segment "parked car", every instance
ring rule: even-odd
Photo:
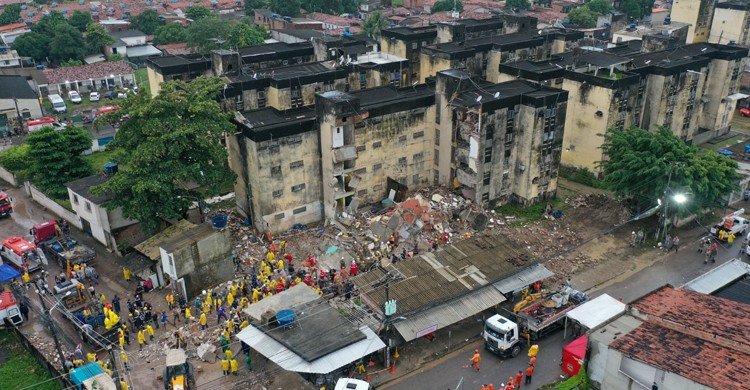
[[[70,91],[68,94],[69,99],[72,102],[77,104],[82,102],[82,98],[81,97],[77,91]]]
[[[739,111],[741,116],[746,117],[750,117],[750,108],[741,108]]]
[[[106,91],[102,96],[107,99],[111,100],[116,98],[117,97],[117,93],[113,91]]]
[[[127,98],[127,92],[123,91],[117,93],[117,98],[119,99],[123,99]]]
[[[92,102],[101,100],[100,99],[100,94],[97,92],[91,92],[89,96],[89,100]]]

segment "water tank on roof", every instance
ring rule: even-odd
[[[115,163],[110,161],[111,162],[108,162],[103,166],[105,174],[109,175],[113,175],[118,172],[118,164]]]
[[[296,315],[293,310],[288,309],[284,309],[277,312],[276,317],[277,322],[279,326],[284,327],[291,327],[294,323],[296,319]]]

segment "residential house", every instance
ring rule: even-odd
[[[33,90],[24,77],[16,75],[0,75],[0,133],[4,134],[13,128],[12,119],[19,117],[24,120],[38,118],[43,116],[39,98],[34,89]]]
[[[182,219],[166,227],[157,233],[135,245],[132,248],[136,256],[146,258],[151,264],[154,271],[150,278],[153,282],[155,287],[157,286],[166,287],[171,285],[172,281],[169,275],[165,275],[165,267],[162,263],[161,258],[161,246],[168,242],[176,237],[180,237],[184,233],[198,226],[187,220]],[[177,287],[183,287],[181,282]],[[180,291],[184,294],[184,290]]]
[[[105,52],[108,56],[115,55],[119,55],[132,61],[142,60],[149,57],[158,56],[162,54],[160,50],[147,42],[147,35],[141,31],[135,30],[128,30],[124,31],[117,31],[109,33],[114,39],[114,43],[110,44],[105,47]]]
[[[164,272],[184,295],[188,299],[201,295],[202,291],[234,277],[234,266],[232,262],[232,242],[229,230],[216,230],[209,224],[205,223],[181,231],[173,235],[159,246],[159,251],[161,264]]]
[[[0,26],[0,43],[6,46],[11,46],[17,37],[31,31],[27,24],[22,22],[18,22]]]
[[[39,91],[41,96],[47,96],[50,94],[60,94],[64,97],[70,90],[75,90],[81,93],[87,93],[93,91],[103,91],[112,90],[119,87],[130,87],[135,86],[135,81],[134,70],[130,65],[123,61],[117,61],[115,62],[103,62],[87,65],[68,67],[46,69],[43,71],[47,79],[47,84],[39,84]]]
[[[105,207],[108,202],[113,199],[113,194],[95,194],[91,191],[93,187],[104,183],[110,178],[107,174],[96,174],[72,182],[66,183],[71,207],[81,221],[83,231],[91,236],[112,251],[118,251],[118,244],[132,244],[133,237],[140,233],[140,229],[129,229],[138,222],[124,217],[121,208],[109,209]]]
[[[0,46],[0,68],[12,68],[21,67],[23,64],[23,58],[19,56],[17,50],[9,50]]]
[[[665,389],[733,389],[746,388],[750,380],[750,372],[742,362],[750,361],[750,329],[743,325],[750,322],[750,305],[742,302],[704,294],[686,289],[676,289],[670,286],[664,286],[631,303],[628,312],[590,335],[590,355],[587,366],[588,376],[596,388],[619,390],[638,388]]]

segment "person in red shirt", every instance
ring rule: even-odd
[[[536,356],[532,356],[530,359],[529,364],[533,366],[535,366],[536,361],[536,359],[537,361]]]
[[[525,384],[530,384],[534,370],[534,366],[530,364],[529,365],[526,369],[525,374]]]
[[[521,370],[519,370],[516,374],[514,382],[514,384],[517,389],[520,388],[523,377],[523,374]]]
[[[478,372],[480,369],[480,362],[481,358],[478,349],[475,349],[475,353],[474,354],[470,360],[471,363],[473,368]]]

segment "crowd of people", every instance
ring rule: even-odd
[[[516,390],[521,388],[522,384],[530,385],[536,364],[539,345],[532,345],[528,351],[529,361],[525,370],[518,370],[515,375],[509,376],[507,382],[499,381],[501,382],[497,390]],[[471,368],[478,372],[480,371],[480,367],[481,357],[478,349],[475,349],[473,354],[469,361]],[[496,390],[495,386],[492,382],[488,384],[483,384],[480,388],[480,390]]]

